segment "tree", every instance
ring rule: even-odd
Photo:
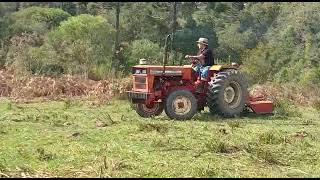
[[[170,33],[170,29],[169,25],[170,21],[170,3],[160,2],[141,2],[135,3],[129,2],[131,3],[125,3],[122,10],[123,14],[121,17],[122,27],[122,33],[121,37],[126,41],[131,41],[137,39],[147,38],[154,42],[161,43],[163,44],[164,42],[165,35]]]
[[[126,56],[128,63],[129,68],[131,66],[139,63],[139,59],[145,58],[144,59],[148,60],[149,63],[154,64],[161,64],[163,55],[163,48],[160,47],[159,44],[153,42],[147,39],[144,39],[140,40],[136,40],[131,43],[129,48],[127,51]]]
[[[65,68],[67,70],[71,73],[82,73],[87,74],[91,67],[98,66],[103,66],[107,69],[111,70],[111,59],[113,50],[112,46],[115,40],[115,30],[109,22],[101,16],[95,16],[85,14],[69,18],[67,21],[62,22],[60,26],[55,30],[49,34],[49,39],[48,43],[53,49],[56,53],[57,57],[56,58]]]
[[[21,10],[17,12],[12,13],[9,17],[10,24],[9,29],[12,35],[13,34],[18,34],[23,32],[32,33],[43,34],[47,32],[54,27],[58,26],[61,22],[69,18],[70,14],[60,9],[54,8],[46,8],[33,6],[33,7],[26,8]]]

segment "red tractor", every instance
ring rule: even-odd
[[[259,97],[250,97],[248,91],[248,84],[244,76],[239,70],[239,66],[235,63],[231,65],[214,65],[210,68],[209,73],[210,81],[206,82],[202,91],[197,93],[195,83],[198,78],[198,74],[193,70],[192,65],[176,66],[166,66],[167,56],[167,48],[166,49],[163,65],[147,65],[143,63],[132,68],[133,78],[133,89],[127,92],[130,100],[134,105],[136,112],[142,117],[146,118],[159,115],[165,110],[165,112],[169,118],[179,120],[185,120],[190,119],[198,112],[202,110],[207,106],[212,114],[217,114],[223,117],[230,117],[239,116],[247,107],[256,113],[271,113],[273,110],[273,102],[264,100]]]

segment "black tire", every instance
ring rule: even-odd
[[[156,116],[160,115],[163,111],[164,107],[163,108],[163,103],[156,103],[151,107],[146,106],[145,104],[139,103],[137,104],[135,104],[135,109],[138,114],[142,117],[147,118],[154,116]]]
[[[215,78],[209,84],[207,94],[207,104],[211,113],[213,114],[217,114],[223,117],[233,117],[238,116],[242,113],[245,108],[248,96],[248,84],[243,74],[238,71],[233,69],[223,71],[219,72]]]
[[[189,91],[185,90],[177,90],[170,93],[165,102],[165,111],[167,115],[170,119],[183,120],[188,120],[192,118],[197,112],[198,109],[197,104],[197,100],[193,94]],[[175,108],[178,106],[182,106],[181,107],[180,109]]]

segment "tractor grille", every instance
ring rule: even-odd
[[[129,99],[140,99],[144,100],[148,98],[148,94],[147,93],[143,93],[137,92],[128,91],[127,94]]]
[[[147,80],[146,76],[134,76],[134,89],[147,89]]]

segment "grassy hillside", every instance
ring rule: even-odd
[[[263,116],[249,115],[236,119],[223,119],[210,115],[207,111],[198,115],[190,121],[171,121],[164,114],[158,117],[149,119],[142,119],[131,109],[128,101],[114,101],[109,104],[98,106],[93,105],[86,101],[73,101],[30,103],[24,104],[1,100],[0,108],[0,177],[320,177],[320,153],[319,112],[313,109],[300,109],[302,116],[282,118],[275,116]]]

